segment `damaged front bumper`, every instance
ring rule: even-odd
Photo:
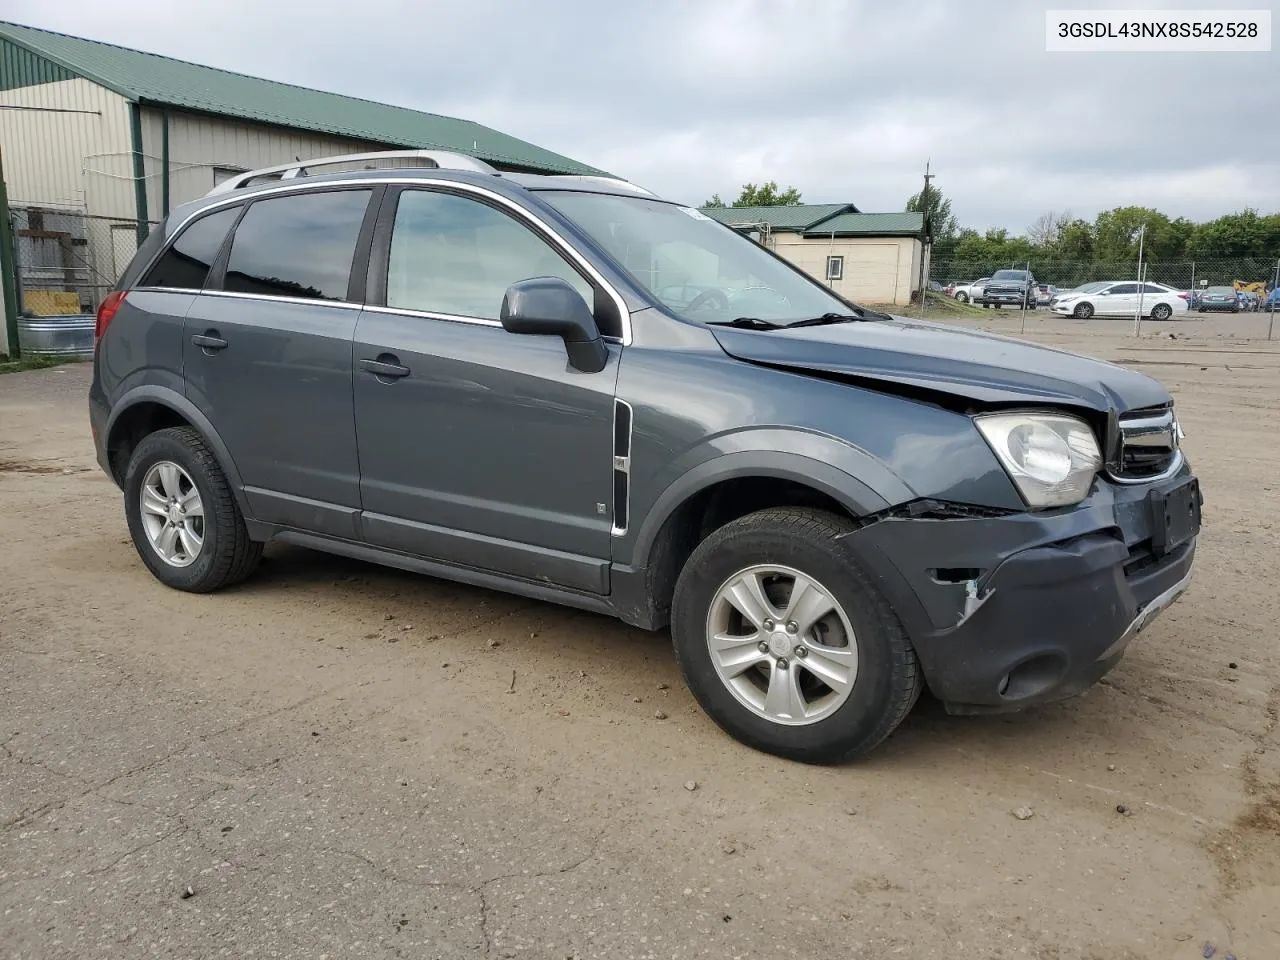
[[[1190,579],[1199,524],[1199,491],[1193,487],[1195,522],[1190,536],[1171,546],[1156,525],[1161,515],[1152,502],[1191,481],[1188,468],[1161,484],[1122,486],[1098,480],[1090,497],[1073,509],[985,517],[948,504],[919,504],[887,514],[845,536],[864,568],[875,573],[912,640],[931,690],[955,713],[1000,712],[1082,693],[1116,664],[1134,637],[1185,591]]]

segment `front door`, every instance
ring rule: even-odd
[[[252,511],[258,520],[349,539],[358,538],[359,478],[351,388],[351,348],[362,297],[349,291],[353,260],[372,191],[367,189],[312,191],[253,201],[236,227],[223,268],[216,268],[208,289],[194,300],[185,321],[183,348],[187,394],[216,427],[240,473]]]
[[[1120,283],[1112,286],[1107,296],[1098,298],[1099,303],[1105,308],[1105,313],[1114,316],[1133,316],[1138,304],[1138,283]]]
[[[612,344],[606,369],[593,374],[571,368],[559,338],[506,333],[498,319],[503,296],[510,283],[539,276],[563,277],[594,304],[597,291],[532,225],[487,199],[461,192],[407,189],[384,204],[369,273],[372,306],[362,312],[356,332],[354,387],[364,533],[369,542],[403,552],[599,594],[607,592],[611,538],[613,398],[621,347]]]

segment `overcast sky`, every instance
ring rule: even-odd
[[[898,210],[919,187],[926,157],[963,226],[1024,229],[1040,212],[1067,208],[1085,218],[1116,205],[1141,204],[1200,220],[1252,205],[1264,212],[1280,211],[1280,54],[1046,54],[1044,10],[1048,7],[1267,7],[1273,0],[1154,4],[927,0],[652,0],[628,3],[593,0],[363,0],[355,4],[318,0],[221,0],[216,4],[174,0],[5,0],[3,18],[261,76],[471,119],[621,175],[674,199],[698,204],[716,191],[729,202],[744,182],[770,180],[798,187],[807,202],[852,201],[866,212]]]

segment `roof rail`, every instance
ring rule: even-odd
[[[641,194],[649,196],[655,196],[652,192],[622,178],[616,177],[596,175],[557,175],[555,179],[572,180],[608,184],[624,187]]]
[[[479,159],[456,152],[412,149],[333,156],[304,161],[299,161],[243,172],[216,185],[206,196],[229,192],[259,182],[293,179],[319,173],[319,169],[324,167],[368,163],[367,169],[422,168],[461,170],[496,175],[500,172]],[[419,161],[387,165],[386,161]]]

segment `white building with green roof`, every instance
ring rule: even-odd
[[[233,173],[304,159],[389,149],[439,148],[478,157],[499,169],[534,173],[601,174],[596,168],[474,122],[254,77],[100,42],[0,21],[0,146],[10,202],[155,223],[175,205],[202,195]]]
[[[703,207],[702,212],[745,233],[848,298],[865,303],[902,306],[910,303],[925,281],[929,240],[923,214],[917,212],[863,213],[850,203],[835,203],[756,207]]]

